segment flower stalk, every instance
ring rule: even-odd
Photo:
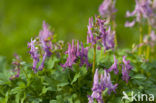
[[[115,49],[116,49],[118,44],[117,43],[117,36],[116,32],[115,31],[115,33],[114,37]],[[116,26],[115,20],[112,20],[112,28],[114,32],[115,30],[116,31]]]
[[[92,68],[92,73],[94,74],[95,73],[95,69],[96,59],[96,44],[95,44],[93,49],[94,49],[93,61]]]
[[[147,45],[146,56],[146,60],[149,60],[150,54],[150,45]],[[151,34],[151,26],[148,21],[148,36],[152,35]]]
[[[140,36],[140,41],[139,39],[140,43],[138,44],[142,44],[143,42],[143,35],[142,30],[142,28],[141,24],[139,28]],[[142,47],[139,47],[139,55],[141,55],[142,51]]]

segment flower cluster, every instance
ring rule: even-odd
[[[104,0],[102,4],[101,4],[99,8],[99,12],[101,16],[107,18],[107,23],[111,22],[110,21],[110,19],[114,19],[115,17],[113,14],[117,11],[115,7],[116,0],[111,1],[113,0]]]
[[[135,10],[134,11],[130,13],[131,12],[127,11],[126,16],[129,17],[136,16],[136,20],[135,18],[132,22],[126,22],[125,25],[126,27],[130,27],[135,26],[133,25],[137,22],[141,22],[142,18],[148,19],[149,21],[153,19],[150,17],[154,17],[155,14],[153,13],[153,9],[151,5],[150,0],[135,0],[136,2]]]
[[[44,63],[47,57],[51,56],[52,54],[51,49],[52,51],[52,44],[51,40],[53,39],[52,35],[53,37],[53,33],[50,32],[46,23],[44,21],[43,24],[43,30],[40,31],[39,36],[38,38],[37,36],[37,38],[33,40],[31,38],[31,42],[28,43],[28,48],[30,48],[30,51],[29,52],[31,56],[33,59],[33,66],[32,68],[35,73],[37,72],[37,70],[41,70],[44,68]],[[39,67],[38,68],[38,69],[37,68],[37,64],[39,63],[40,59],[41,52],[40,54],[39,50],[40,48],[43,53],[43,56],[42,61]]]
[[[98,70],[97,68],[96,71],[94,75],[94,78],[92,91],[93,91],[91,95],[92,96],[88,96],[89,102],[89,103],[93,103],[94,102],[94,98],[98,103],[103,103],[102,93],[107,87],[108,89],[108,94],[111,94],[112,90],[113,92],[117,92],[114,90],[117,88],[118,84],[113,85],[111,81],[110,74],[105,71],[104,70],[104,74],[99,75]],[[100,75],[100,80],[99,78]]]
[[[98,45],[98,47],[102,45],[103,45],[103,46],[105,50],[112,49],[114,48],[114,41],[115,31],[111,31],[111,27],[109,27],[105,26],[105,20],[103,20],[98,17],[97,16],[94,24],[93,19],[94,18],[89,18],[88,32],[87,39],[87,43],[91,43],[92,45],[92,46],[96,44]]]
[[[32,68],[35,73],[37,72],[37,65],[39,61],[39,55],[40,57],[38,49],[36,46],[37,44],[36,45],[36,40],[32,40],[32,38],[30,43],[28,43],[28,48],[30,48],[29,54],[30,52],[32,59],[33,57],[33,67]]]
[[[74,40],[72,40],[72,46],[69,42],[68,45],[68,51],[66,51],[66,54],[68,54],[68,57],[65,63],[66,64],[61,65],[64,69],[67,68],[67,67],[72,68],[72,65],[76,63],[76,62],[80,57],[80,66],[83,66],[85,63],[87,67],[87,69],[90,65],[88,61],[88,48],[84,48],[82,41],[81,44],[81,48],[80,50],[79,42],[78,40],[76,46],[75,47]]]
[[[127,82],[125,83],[128,83],[128,81],[130,77],[129,78],[129,73],[132,68],[131,64],[130,66],[130,61],[128,61],[130,60],[126,61],[126,56],[123,56],[123,63],[125,64],[122,64],[122,79]]]
[[[41,65],[39,66],[39,70],[42,70],[44,66],[44,64],[46,57],[50,57],[52,54],[51,49],[52,51],[52,44],[51,40],[53,39],[53,33],[50,32],[46,23],[44,21],[43,23],[43,30],[40,31],[39,36],[40,41],[42,49],[43,49],[44,53]]]
[[[15,54],[14,57],[15,55],[15,60],[11,63],[14,65],[15,69],[12,71],[17,73],[16,74],[11,76],[10,79],[11,80],[12,80],[19,77],[20,73],[20,69],[21,63],[20,65],[21,61],[21,60],[19,56]]]

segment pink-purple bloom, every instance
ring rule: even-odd
[[[101,82],[100,85],[101,85],[103,90],[106,90],[104,89],[108,88],[108,94],[110,95],[112,91],[115,93],[117,92],[115,91],[118,85],[119,84],[115,84],[113,85],[111,81],[110,74],[106,71],[104,71],[104,74],[101,74],[101,80],[100,78]]]
[[[44,55],[43,56],[41,65],[39,66],[39,70],[42,70],[44,67],[44,63],[46,59],[46,57],[48,57],[52,55],[52,51],[51,53],[52,48],[52,44],[51,40],[53,39],[53,33],[50,32],[48,28],[48,24],[45,23],[45,21],[43,21],[43,30],[40,31],[39,36],[40,41],[42,49],[44,50]]]
[[[81,41],[81,45],[80,58],[80,66],[83,66],[85,63],[88,69],[89,65],[90,67],[91,65],[88,60],[88,48],[84,48],[83,43]]]
[[[72,58],[72,54],[75,54],[73,53],[72,53],[71,49],[71,45],[72,44],[68,43],[68,52],[67,50],[68,57],[65,63],[66,64],[60,65],[64,68],[69,67],[71,68],[73,63],[74,65],[75,63],[75,58]]]
[[[80,66],[83,66],[85,63],[87,67],[87,69],[90,65],[88,61],[88,48],[84,48],[83,43],[81,43],[81,49],[79,46],[79,41],[77,41],[76,47],[73,39],[72,41],[72,46],[69,42],[68,45],[68,51],[66,51],[66,54],[68,54],[67,60],[66,60],[65,64],[60,65],[64,68],[64,69],[68,67],[71,68],[72,68],[72,65],[76,63],[76,62],[80,57]]]
[[[99,12],[101,16],[106,18],[107,19],[107,23],[111,22],[110,21],[110,19],[114,19],[115,18],[114,13],[117,11],[115,7],[116,0],[104,0],[102,4],[101,4],[99,8]]]
[[[11,63],[13,64],[15,68],[14,68],[13,72],[17,73],[16,74],[11,76],[9,79],[12,80],[19,77],[20,73],[20,69],[21,63],[20,65],[21,61],[21,60],[19,56],[15,54],[14,57],[15,55],[15,60]]]
[[[119,71],[117,67],[117,60],[115,56],[114,57],[114,63],[108,70],[108,72],[114,71],[115,74],[118,74]]]
[[[53,33],[50,32],[48,28],[48,24],[45,23],[45,21],[43,21],[43,28],[40,32],[39,34],[39,38],[41,43],[41,45],[43,49],[47,55],[47,56],[51,56],[52,52],[51,53],[52,46],[52,42],[51,41],[53,38]]]
[[[37,72],[37,65],[39,61],[39,55],[40,57],[39,52],[37,45],[36,40],[37,39],[33,40],[31,38],[31,42],[28,43],[28,48],[30,48],[30,51],[29,52],[33,60],[33,64],[32,68],[35,73]]]
[[[122,64],[122,79],[127,82],[125,83],[128,83],[128,81],[130,78],[129,74],[131,69],[132,69],[132,65],[131,67],[129,59],[127,62],[126,57],[127,56],[123,56],[123,63],[125,64]]]
[[[131,64],[130,66],[130,61],[128,60],[126,60],[126,56],[123,56],[123,62],[125,66],[128,70],[131,70],[132,68]]]
[[[93,17],[92,17],[90,18],[89,19],[88,32],[87,39],[87,43],[92,43],[93,46],[96,42],[95,39],[93,35]]]
[[[40,32],[38,38],[37,38],[34,40],[32,40],[32,38],[30,43],[28,43],[28,48],[30,48],[30,51],[29,52],[31,56],[33,59],[33,66],[32,68],[35,73],[38,71],[36,70],[41,70],[44,68],[45,61],[47,57],[51,56],[52,54],[51,49],[52,51],[52,44],[51,40],[53,39],[53,33],[50,32],[48,28],[48,26],[43,20],[43,28]],[[37,68],[37,66],[40,60],[41,60],[40,57],[42,55],[42,59],[41,63],[38,68],[38,69]],[[41,50],[40,52],[38,48],[41,48]],[[42,54],[41,54],[39,53],[44,53]]]
[[[87,103],[94,103],[94,99],[99,103],[103,103],[102,95],[102,91],[103,91],[100,85],[99,75],[98,70],[97,68],[94,75],[94,78],[92,90],[93,91],[90,97],[89,95],[88,98],[89,102]]]
[[[126,14],[127,17],[131,17],[136,16],[136,17],[133,21],[129,22],[127,21],[125,24],[126,27],[130,27],[134,26],[136,22],[139,22],[140,23],[143,18],[145,19],[149,19],[150,22],[151,17],[155,15],[153,12],[152,5],[151,7],[150,0],[135,0],[136,4],[134,11],[131,12],[127,11]]]
[[[112,91],[115,92],[117,91],[115,91],[116,89],[118,84],[113,85],[111,81],[110,74],[108,72],[104,71],[104,74],[99,75],[98,70],[97,68],[96,71],[94,75],[94,78],[92,90],[93,91],[90,97],[89,95],[88,98],[89,102],[87,103],[94,103],[94,99],[95,100],[99,103],[103,103],[102,91],[103,92],[107,87],[108,89],[108,94],[110,95]],[[99,78],[100,76],[100,80]]]
[[[115,31],[111,31],[111,27],[109,27],[107,31],[105,31],[107,32],[103,34],[103,37],[102,42],[105,49],[105,50],[112,49],[113,49],[115,45],[114,42]]]
[[[115,32],[113,31],[111,31],[111,27],[109,27],[105,26],[105,20],[103,20],[98,17],[96,17],[96,19],[95,24],[92,19],[91,17],[89,20],[88,32],[87,39],[87,43],[91,43],[92,45],[92,47],[96,44],[99,50],[100,48],[100,47],[102,44],[105,50],[112,49],[114,48],[114,40]]]

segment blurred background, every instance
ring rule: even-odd
[[[85,42],[86,40],[87,28],[88,22],[88,18],[95,15],[99,15],[98,11],[99,5],[104,1],[102,0],[0,0],[0,55],[6,57],[9,62],[12,58],[14,53],[18,53],[20,55],[25,59],[27,58],[29,54],[28,53],[27,42],[29,42],[31,38],[37,36],[42,26],[42,21],[45,20],[51,27],[51,29],[55,31],[56,37],[59,40],[70,41],[73,39],[77,39],[81,40]],[[118,11],[116,15],[117,31],[117,36],[120,48],[126,47],[127,48],[131,48],[132,44],[134,43],[138,43],[138,30],[137,26],[133,28],[125,28],[124,25],[125,21],[129,19],[125,18],[125,16],[127,10],[133,11],[135,4],[135,0],[117,0],[116,5],[116,7]]]

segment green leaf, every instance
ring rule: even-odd
[[[49,91],[52,91],[52,88],[50,87],[46,88],[45,85],[42,89],[42,93],[41,91],[40,95],[46,94],[48,90]]]
[[[18,93],[17,95],[16,93],[16,98],[15,99],[16,103],[19,103],[20,97],[20,93]]]
[[[51,100],[50,103],[57,103],[57,101],[55,100]]]
[[[21,103],[24,103],[24,101],[26,98],[26,93],[24,93],[24,97],[21,99]]]
[[[55,63],[59,61],[60,60],[56,57],[53,57],[49,59],[48,64],[48,68],[50,69],[54,67]]]
[[[73,103],[81,103],[81,101],[79,100],[77,100]]]
[[[102,93],[103,96],[106,96],[108,91],[108,88],[106,88]]]
[[[146,77],[142,74],[137,74],[133,76],[132,79],[139,79],[146,80]]]
[[[4,103],[5,99],[5,98],[0,97],[0,103]]]
[[[80,73],[76,73],[78,74],[75,74],[74,78],[71,83],[72,84],[77,81],[77,80],[80,76]]]
[[[9,91],[8,91],[5,96],[5,103],[8,103],[9,95]]]
[[[60,83],[56,86],[63,87],[69,84],[70,83],[64,82],[66,83]]]

